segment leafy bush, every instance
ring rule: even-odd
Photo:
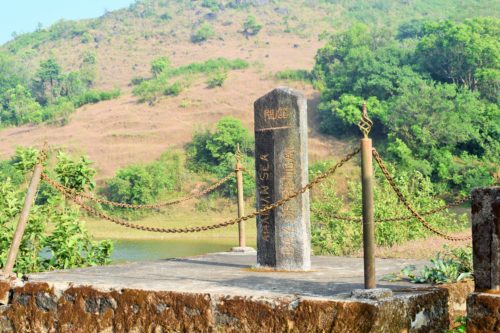
[[[170,76],[184,75],[193,74],[207,74],[219,71],[224,71],[245,69],[249,67],[249,63],[244,60],[239,58],[232,60],[224,58],[213,58],[215,59],[210,59],[203,62],[194,63],[169,70],[167,74]]]
[[[131,79],[131,84],[135,86],[140,84],[146,80],[144,77],[138,76],[136,76]]]
[[[203,0],[202,3],[202,7],[209,8],[212,12],[216,12],[219,11],[220,7],[219,1],[215,0]]]
[[[216,124],[216,128],[214,132],[208,131],[202,131],[196,132],[193,136],[192,142],[187,147],[187,154],[188,158],[187,163],[188,168],[198,172],[203,171],[215,174],[219,178],[223,177],[233,171],[236,163],[235,155],[238,144],[243,155],[243,165],[246,165],[248,169],[252,170],[253,160],[253,139],[247,129],[242,125],[240,121],[231,117],[224,117]],[[254,180],[244,173],[244,185],[245,195],[254,195]],[[224,194],[231,195],[235,193],[235,184],[234,179],[227,183],[223,190]]]
[[[77,162],[63,152],[59,152],[57,156],[57,164],[54,170],[60,182],[65,186],[75,190],[75,191],[80,192],[87,190],[93,190],[95,186],[93,178],[97,172],[90,166],[92,162],[88,160],[85,156],[81,156]]]
[[[206,82],[209,88],[222,87],[222,86],[227,78],[227,72],[221,71],[220,71],[211,75]]]
[[[203,74],[216,76],[216,73],[223,72],[230,70],[243,69],[249,66],[248,62],[241,59],[230,60],[223,58],[217,58],[215,59],[210,59],[206,61],[198,63],[194,63],[176,68],[166,67],[154,78],[147,80],[142,80],[133,90],[133,94],[139,97],[139,102],[146,102],[153,104],[163,95],[172,96],[176,96],[189,85],[189,79],[190,75]],[[182,80],[172,83],[172,78],[178,76],[185,76]]]
[[[151,72],[154,78],[155,77],[156,77],[166,70],[169,66],[170,64],[170,60],[166,57],[161,57],[152,61],[151,66]]]
[[[181,82],[176,82],[171,85],[166,87],[163,93],[164,95],[169,96],[178,96],[181,92],[183,89],[183,84],[182,86]]]
[[[306,70],[284,70],[276,73],[275,77],[280,80],[297,81],[308,82],[312,82],[313,78],[312,73]]]
[[[73,208],[69,207],[57,192],[41,201],[45,191],[42,186],[38,192],[37,199],[30,212],[27,228],[21,242],[19,255],[15,265],[14,270],[18,275],[47,270],[109,264],[113,245],[110,241],[104,240],[99,242],[92,240],[79,219],[79,212]],[[9,161],[0,162],[0,177],[2,181],[0,185],[0,267],[5,266],[7,255],[12,239],[16,223],[24,202],[25,188],[20,185],[20,180],[25,178],[25,174],[31,170],[37,158],[38,151],[30,148],[23,149],[19,148],[15,156]],[[66,157],[59,158],[56,168],[63,179],[68,179],[67,185],[82,188],[93,182],[82,174],[86,173],[89,177],[94,174],[93,170],[83,170],[75,165],[83,166],[81,162],[75,162]],[[82,178],[86,178],[84,186]],[[53,172],[46,169],[49,174]],[[9,164],[11,168],[5,168]]]
[[[121,95],[121,91],[119,89],[116,89],[109,91],[89,90],[84,93],[76,98],[74,103],[76,107],[80,107],[87,104],[93,104],[97,103],[101,101],[110,100],[118,97]]]
[[[209,39],[214,36],[215,36],[215,32],[213,28],[210,24],[206,23],[203,23],[200,27],[191,37],[191,41],[194,43],[200,43],[205,41]]]
[[[445,253],[438,253],[435,258],[431,259],[431,266],[425,266],[421,272],[416,272],[416,267],[412,265],[408,266],[401,271],[401,275],[406,278],[408,278],[414,283],[431,283],[435,284],[450,283],[472,278],[473,266],[472,260],[473,262],[472,247],[458,248],[449,248],[445,247]]]
[[[165,13],[161,15],[160,14],[160,19],[163,21],[168,21],[172,19],[172,15],[168,14],[170,13]]]
[[[103,192],[108,199],[112,201],[133,204],[144,204],[151,203],[157,199],[162,195],[175,190],[179,191],[184,172],[184,162],[180,153],[169,151],[161,156],[159,160],[146,165],[133,165],[120,169],[114,177],[106,182],[106,186]]]
[[[328,180],[320,185],[319,191],[313,192],[311,207],[313,215],[311,226],[312,236],[312,243],[320,254],[347,255],[354,253],[362,248],[362,224],[358,222],[351,222],[335,219],[334,214],[352,217],[358,217],[362,216],[361,186],[358,181],[349,184],[348,192],[345,198],[338,195],[334,180]],[[403,172],[395,180],[398,186],[410,201],[417,211],[423,212],[444,205],[443,201],[435,198],[435,191],[430,179],[417,172],[408,173]],[[378,246],[392,246],[410,240],[426,237],[431,234],[417,220],[411,219],[406,221],[396,222],[377,222],[375,226],[375,238]],[[380,179],[374,189],[375,205],[375,220],[396,216],[407,215],[397,197],[384,179]],[[467,226],[467,219],[465,215],[457,219],[454,215],[445,212],[426,217],[427,221],[438,228],[447,232],[461,230]],[[330,164],[319,167],[314,165],[312,169],[323,170]]]
[[[251,15],[248,15],[243,25],[243,29],[242,32],[246,37],[251,36],[257,35],[260,31],[262,28],[262,24],[259,24],[256,20],[255,16]]]
[[[479,19],[458,23],[447,21],[435,23],[430,22],[422,23],[421,27],[406,26],[401,28],[402,37],[396,39],[386,30],[370,30],[366,25],[356,24],[346,31],[329,37],[329,42],[317,52],[314,73],[316,87],[322,90],[319,109],[322,132],[342,137],[359,135],[358,125],[362,101],[367,99],[369,115],[374,122],[372,134],[387,148],[386,155],[403,166],[404,170],[417,170],[429,177],[445,190],[469,191],[472,187],[490,185],[493,181],[492,174],[498,169],[500,146],[500,133],[498,104],[490,102],[496,101],[495,84],[498,63],[493,61],[492,55],[498,47],[498,26],[500,21]],[[412,42],[407,41],[407,35],[417,36]],[[484,86],[484,82],[490,82],[491,90]]]

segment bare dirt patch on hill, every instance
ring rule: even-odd
[[[62,126],[40,125],[5,129],[0,132],[0,158],[6,158],[14,152],[16,146],[41,146],[46,139],[53,148],[62,148],[72,153],[86,154],[95,162],[99,180],[112,176],[116,169],[132,163],[152,161],[168,148],[181,148],[190,141],[194,130],[212,127],[221,117],[230,116],[240,119],[249,130],[253,131],[253,101],[279,85],[289,85],[305,93],[309,100],[310,130],[310,158],[314,160],[342,155],[346,150],[346,144],[330,137],[322,136],[317,129],[316,107],[318,102],[318,95],[309,84],[293,82],[277,82],[272,75],[282,69],[312,69],[314,55],[320,44],[316,41],[271,36],[263,39],[268,42],[258,43],[247,40],[214,41],[200,46],[190,43],[183,43],[174,46],[164,45],[160,51],[150,47],[147,55],[129,58],[113,63],[117,56],[112,56],[103,62],[100,77],[100,87],[120,85],[123,93],[120,98],[82,107],[71,116],[69,124]],[[227,80],[222,88],[208,89],[203,77],[199,79],[177,97],[165,97],[153,106],[143,103],[138,103],[127,84],[137,72],[127,62],[141,62],[140,74],[148,76],[149,60],[164,54],[169,55],[176,66],[220,56],[230,59],[243,58],[252,64],[250,69],[230,72]]]

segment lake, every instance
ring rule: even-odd
[[[112,254],[112,258],[115,263],[130,261],[140,261],[161,259],[170,258],[178,258],[216,252],[228,251],[233,247],[238,245],[238,239],[220,238],[209,238],[205,239],[196,238],[192,239],[176,239],[154,240],[118,240],[114,241],[115,248]],[[255,244],[247,241],[247,245],[255,248]]]

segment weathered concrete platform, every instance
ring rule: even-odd
[[[404,282],[379,282],[379,286],[393,290],[393,295],[382,293],[369,295],[365,298],[351,297],[351,290],[363,287],[363,267],[361,258],[313,257],[311,272],[273,272],[254,269],[256,261],[255,254],[221,253],[183,259],[174,259],[34,274],[28,275],[28,281],[12,286],[0,283],[0,298],[6,304],[0,307],[0,332],[262,332],[441,332],[450,325],[450,316],[465,313],[465,300],[472,287],[469,283],[438,288],[412,285]],[[377,261],[377,277],[398,271],[408,264],[422,265],[423,261],[409,260],[381,260]]]
[[[90,285],[102,289],[117,289],[128,288],[159,291],[194,292],[240,296],[279,297],[292,295],[323,298],[342,297],[341,293],[349,293],[354,289],[363,288],[363,263],[361,258],[354,258],[319,256],[313,257],[313,269],[309,272],[286,272],[264,271],[252,268],[256,266],[256,254],[219,253],[181,259],[170,259],[146,262],[141,262],[34,274],[29,275],[28,280],[34,282],[48,282],[60,288],[66,288],[69,282],[75,285]],[[388,274],[398,272],[407,265],[424,266],[425,261],[399,259],[379,259],[377,263],[377,275],[379,279]],[[416,286],[407,282],[393,282],[379,281],[379,287],[395,289],[414,287]]]

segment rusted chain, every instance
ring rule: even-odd
[[[471,240],[472,236],[461,237],[457,237],[448,235],[440,231],[428,223],[412,206],[406,198],[402,193],[395,183],[387,168],[383,162],[378,152],[374,148],[372,151],[374,157],[382,171],[385,177],[396,194],[401,201],[404,205],[412,214],[425,228],[434,233],[445,239],[452,241],[464,241]]]
[[[442,206],[419,214],[422,216],[428,216],[443,211],[452,207],[458,206],[470,200],[470,196],[465,196],[463,197],[457,198],[453,201],[443,206]],[[387,218],[379,219],[375,219],[375,222],[379,223],[386,222],[391,222],[406,221],[414,218],[414,215],[407,215],[403,216],[399,216]],[[362,222],[362,216],[352,217],[343,215],[335,214],[326,214],[327,216],[335,219],[340,220],[351,222]],[[241,169],[253,179],[256,180],[255,176],[244,167]],[[317,213],[317,211],[312,211]]]
[[[200,192],[186,197],[170,201],[166,201],[153,204],[130,204],[111,201],[105,199],[99,198],[83,193],[77,193],[72,189],[65,186],[48,177],[47,175],[43,174],[41,178],[50,185],[61,193],[65,192],[72,193],[82,198],[98,203],[105,204],[111,206],[123,208],[138,209],[155,209],[178,204],[199,197],[203,196],[216,189],[228,181],[235,175],[232,171],[231,173],[217,182]]]
[[[243,166],[242,167],[242,171],[248,175],[255,181],[256,181],[256,176],[249,171]]]
[[[127,222],[117,218],[109,216],[86,204],[78,200],[79,194],[74,192],[68,192],[63,190],[63,195],[91,214],[119,225],[129,228],[146,231],[165,233],[185,233],[206,231],[224,227],[238,223],[250,219],[268,212],[284,204],[294,198],[302,194],[326,178],[335,173],[337,169],[341,167],[348,161],[358,154],[361,149],[357,148],[354,151],[347,155],[340,161],[326,172],[318,176],[312,181],[295,192],[278,201],[250,214],[237,218],[232,219],[219,223],[206,226],[178,228],[171,228],[149,227]],[[42,179],[46,180],[49,178],[44,174],[42,174]]]

